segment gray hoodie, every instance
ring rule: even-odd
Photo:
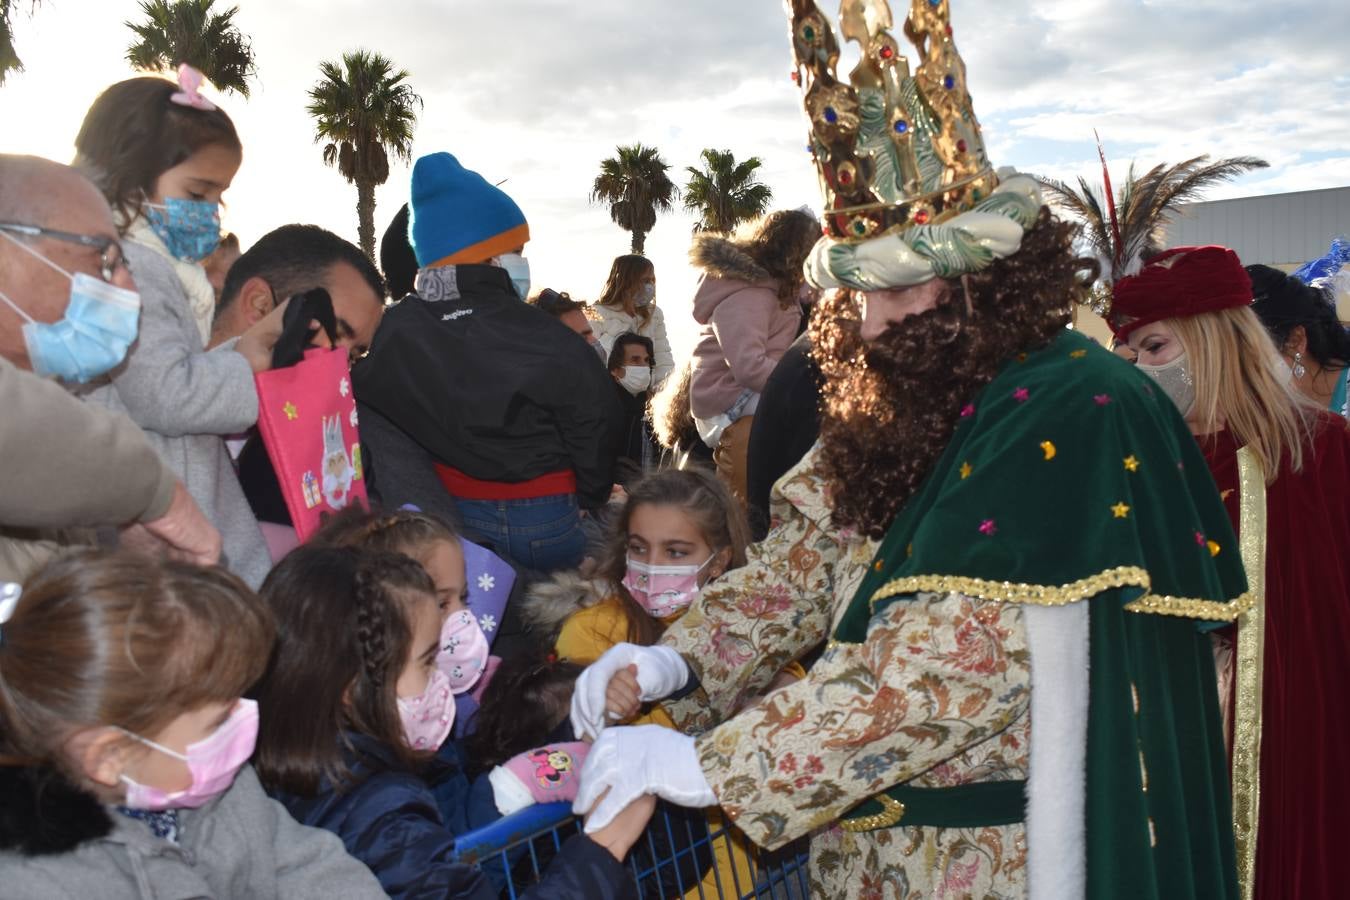
[[[300,825],[277,803],[265,795],[252,769],[246,766],[226,792],[200,809],[181,811],[179,844],[153,836],[147,825],[109,810],[113,830],[96,838],[88,836],[66,852],[25,854],[15,849],[0,850],[0,894],[7,900],[193,900],[200,898],[238,898],[242,900],[361,900],[386,897],[370,870],[347,854],[340,840],[329,832]],[[60,815],[60,800],[42,800],[39,815]],[[72,823],[32,825],[33,834],[60,828],[70,831],[80,826]],[[107,829],[90,828],[91,835]]]

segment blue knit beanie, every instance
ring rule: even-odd
[[[419,266],[424,268],[449,265],[482,263],[496,256],[516,250],[529,240],[529,230],[523,213],[512,199],[477,173],[466,169],[449,153],[439,151],[416,160],[412,173],[410,238]]]

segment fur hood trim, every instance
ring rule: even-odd
[[[727,280],[751,283],[772,282],[772,277],[734,241],[717,235],[703,234],[695,237],[688,257],[694,266],[711,276]]]
[[[113,829],[113,823],[104,805],[94,796],[52,770],[44,768],[0,766],[0,851],[15,852],[25,856],[55,855],[72,851],[81,844],[107,836]]]
[[[530,631],[550,646],[555,642],[567,618],[576,612],[603,602],[614,590],[608,579],[598,578],[587,579],[574,572],[563,572],[554,575],[550,579],[533,584],[527,590],[521,604],[520,615]]]

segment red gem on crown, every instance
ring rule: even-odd
[[[930,213],[926,210],[920,210],[914,214],[914,222],[919,225],[924,225],[930,220]]]

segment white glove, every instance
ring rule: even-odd
[[[641,701],[646,702],[663,699],[685,686],[689,679],[689,668],[681,656],[671,648],[663,646],[645,647],[621,642],[608,650],[595,662],[583,671],[576,681],[571,704],[571,723],[577,740],[598,737],[608,723],[606,719],[606,694],[611,678],[629,665],[636,665]]]
[[[589,815],[584,831],[593,833],[606,826],[631,803],[644,794],[653,794],[681,806],[699,808],[717,805],[717,799],[703,772],[698,757],[694,738],[658,725],[633,726],[608,729],[593,745],[582,770],[580,786],[572,811]],[[597,799],[608,789],[609,793],[597,804]]]

